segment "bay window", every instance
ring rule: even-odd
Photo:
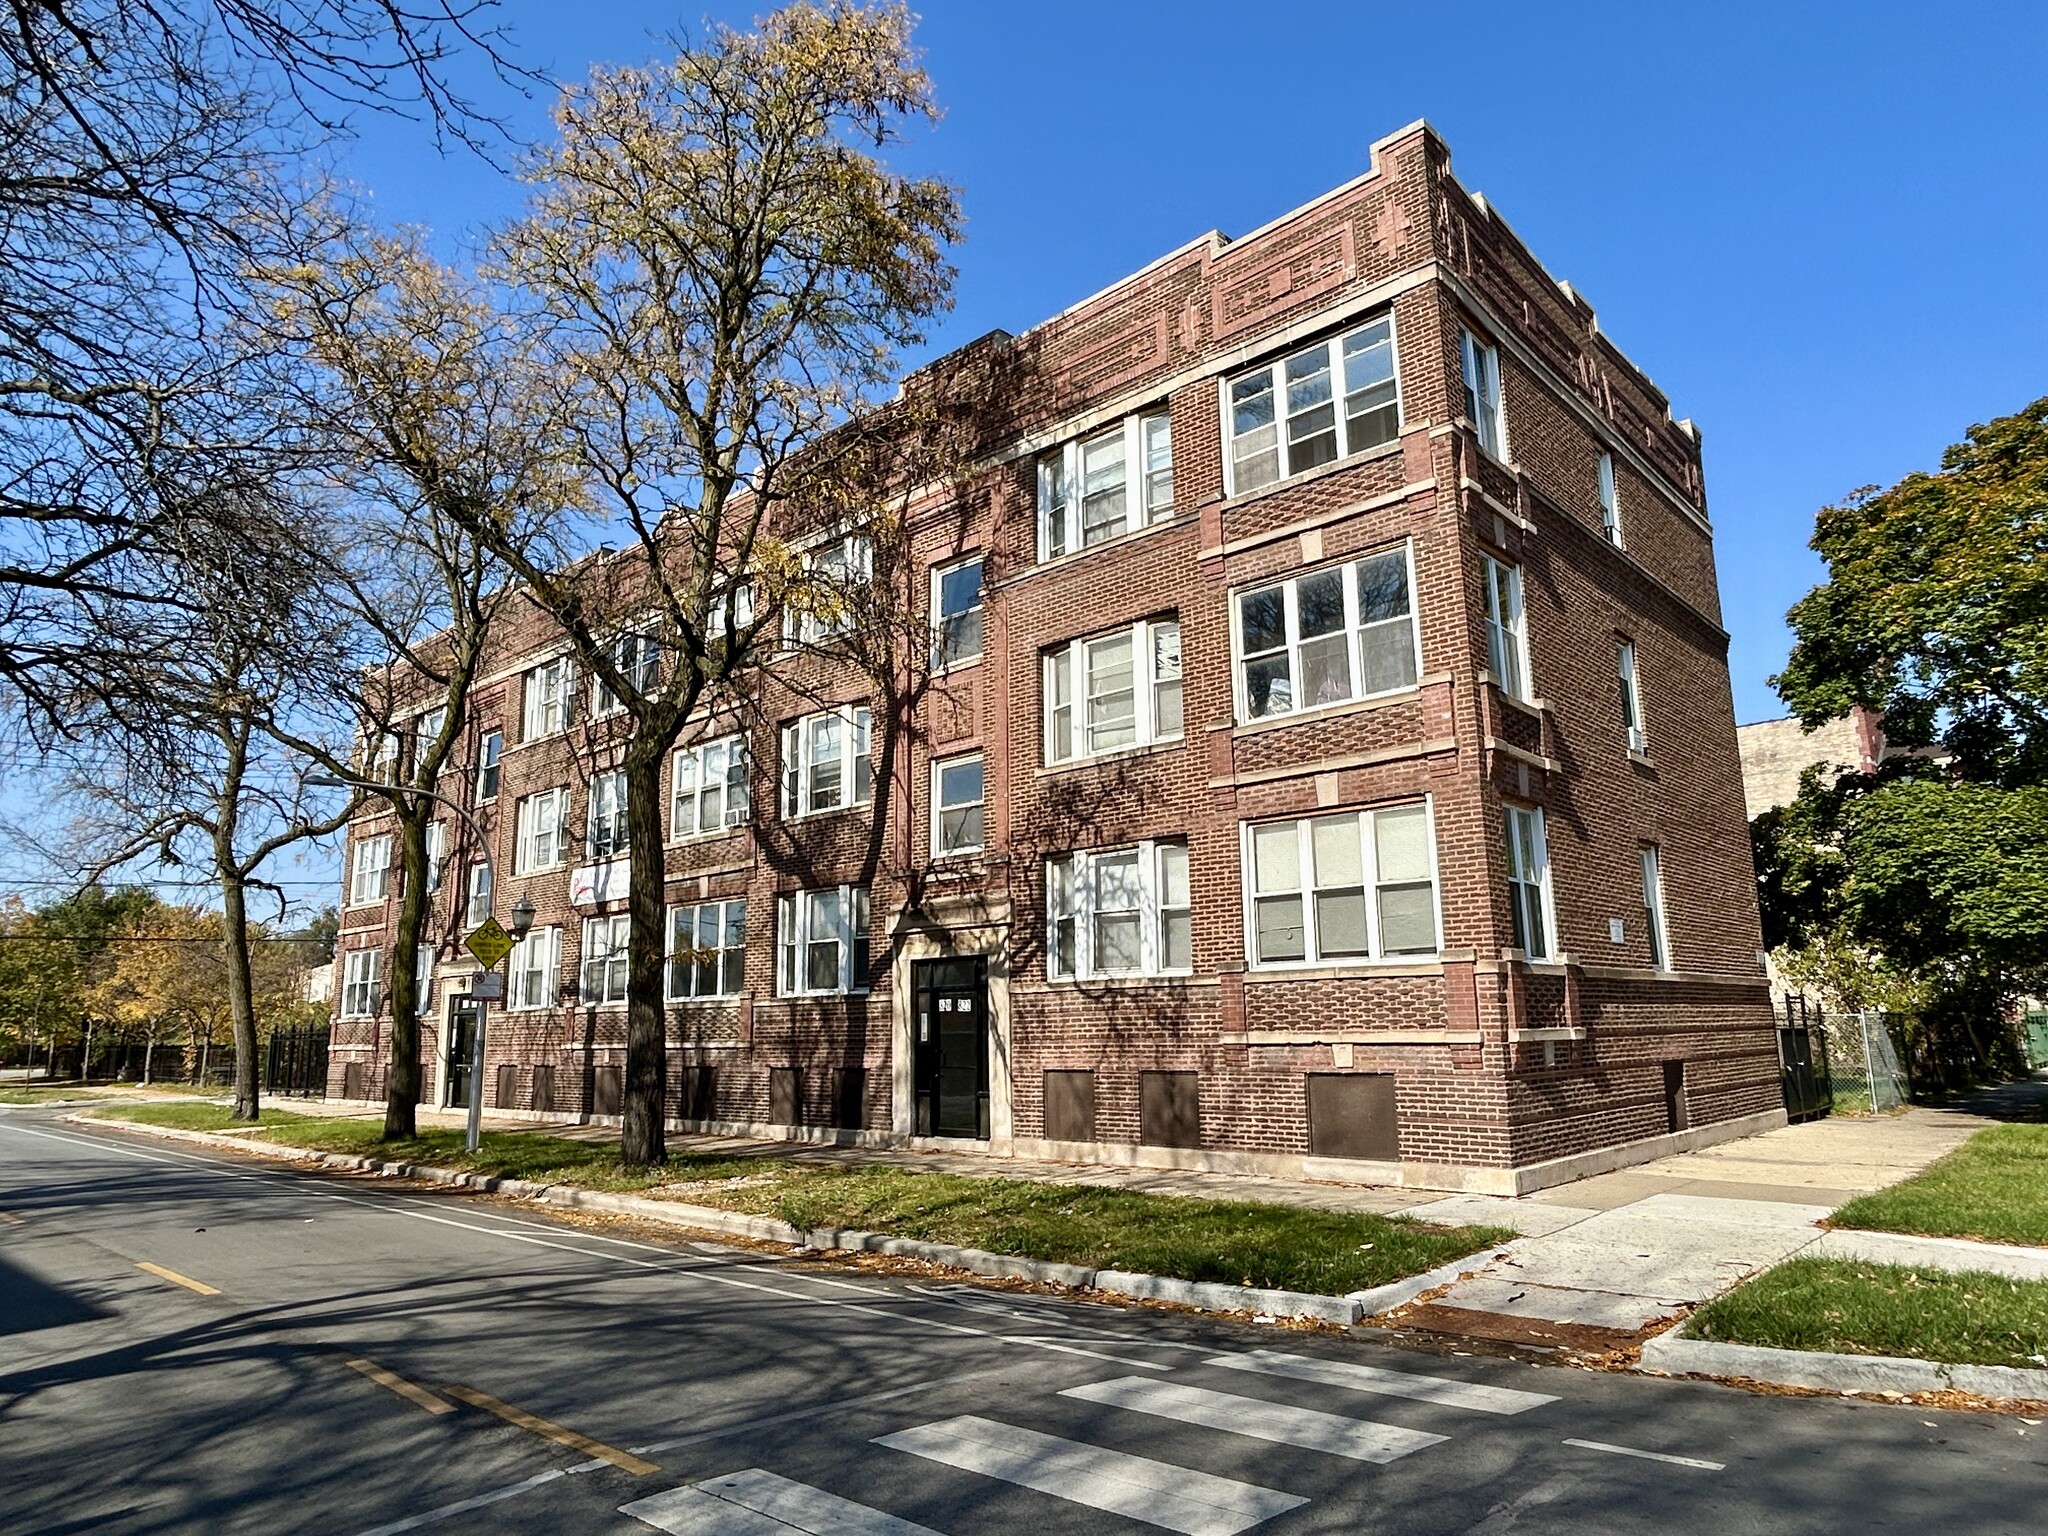
[[[1135,416],[1040,455],[1037,464],[1040,560],[1048,560],[1108,541],[1170,517],[1174,511],[1170,420],[1163,411]]]
[[[1187,844],[1177,841],[1144,841],[1125,847],[1083,851],[1047,861],[1047,973],[1050,978],[1082,979],[1126,975],[1176,975],[1192,971],[1192,906]]]
[[[809,716],[784,726],[781,735],[784,817],[795,818],[867,803],[872,798],[871,711],[861,705]]]
[[[674,754],[672,765],[671,828],[674,839],[713,834],[744,823],[750,815],[749,757],[744,736],[736,734],[681,749]]]
[[[585,919],[582,932],[580,978],[580,999],[585,1004],[618,1004],[628,1000],[630,917],[627,913]]]
[[[1044,654],[1045,760],[1047,765],[1180,739],[1183,733],[1180,631],[1176,619],[1148,620],[1096,637],[1079,640]]]
[[[671,907],[668,914],[667,949],[668,966],[667,997],[671,1002],[702,998],[738,996],[744,985],[745,901],[740,899]]]
[[[1235,604],[1242,720],[1266,718],[1412,688],[1420,675],[1419,634],[1413,605],[1409,547],[1404,545],[1346,565],[1327,568],[1239,594]]]
[[[778,898],[778,991],[781,996],[830,995],[865,991],[869,984],[868,961],[869,894],[865,886],[842,886],[787,893]]]
[[[1382,315],[1347,333],[1322,340],[1227,381],[1228,494],[1240,494],[1395,440],[1400,425],[1391,315]]]
[[[509,957],[508,1009],[519,1010],[550,1007],[556,1002],[560,967],[562,930],[559,926],[533,929],[516,943]]]
[[[515,873],[523,874],[560,866],[567,858],[565,827],[568,793],[567,788],[558,788],[520,799],[517,803],[515,818]]]
[[[1248,919],[1247,956],[1256,967],[1325,964],[1433,954],[1439,949],[1433,830],[1427,803],[1411,804],[1246,826],[1244,836]]]

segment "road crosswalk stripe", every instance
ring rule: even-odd
[[[1063,1390],[1061,1396],[1102,1403],[1184,1423],[1195,1424],[1269,1442],[1304,1448],[1382,1465],[1448,1438],[1442,1435],[1315,1410],[1141,1377],[1124,1377]]]
[[[1286,1377],[1351,1390],[1406,1398],[1496,1414],[1517,1414],[1558,1400],[1555,1396],[1384,1369],[1355,1363],[1265,1350],[1215,1356],[1203,1362],[1210,1366]]]
[[[1308,1502],[1304,1497],[1053,1436],[972,1415],[964,1415],[876,1438],[877,1444],[1192,1536],[1231,1536]]]
[[[683,1486],[620,1506],[620,1511],[673,1536],[876,1536],[939,1536],[929,1528],[760,1469],[749,1469]]]

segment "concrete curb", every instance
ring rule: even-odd
[[[1944,1271],[1988,1273],[2022,1281],[2048,1281],[2048,1249],[1959,1239],[1831,1227],[1804,1251],[1804,1256],[1936,1269]]]
[[[1378,1311],[1401,1303],[1378,1299],[1405,1290],[1402,1300],[1448,1282],[1486,1259],[1474,1254],[1426,1273],[1343,1298],[1090,1268],[849,1229],[803,1230],[775,1219],[669,1201],[466,1173],[437,1167],[326,1152],[234,1136],[114,1120],[66,1118],[81,1123],[218,1148],[241,1148],[318,1166],[410,1179],[572,1207],[631,1215],[675,1226],[824,1251],[870,1252],[925,1261],[993,1278],[1018,1279],[1080,1290],[1096,1290],[1203,1310],[1317,1320],[1351,1326],[1367,1311],[1362,1299],[1374,1300]]]
[[[1512,1251],[1524,1240],[1517,1238],[1493,1250],[1472,1254],[1420,1274],[1377,1287],[1347,1294],[1347,1300],[1357,1303],[1363,1316],[1373,1316],[1392,1311],[1411,1302],[1424,1293],[1453,1283]]]
[[[1869,1393],[1915,1393],[1958,1391],[1985,1398],[2048,1402],[2048,1370],[1944,1363],[1914,1359],[1786,1350],[1684,1338],[1674,1328],[1645,1342],[1638,1369],[1645,1372],[1743,1379],[1767,1384],[1821,1390]]]

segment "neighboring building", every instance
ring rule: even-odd
[[[806,689],[754,701],[761,729],[709,718],[672,767],[668,910],[693,959],[673,967],[671,1114],[684,1127],[945,1144],[1076,1160],[1277,1171],[1494,1191],[1523,1189],[1783,1121],[1697,432],[1601,334],[1588,304],[1545,273],[1488,205],[1453,181],[1444,145],[1420,123],[1376,144],[1369,173],[1238,240],[1206,235],[1024,335],[975,343],[1006,375],[977,494],[927,505],[912,520],[945,666],[898,761],[878,849],[870,853],[876,742],[859,680],[796,647],[766,687]],[[510,963],[508,1011],[494,1011],[485,1091],[500,1108],[599,1117],[617,1112],[624,1050],[620,815],[593,693],[538,622],[509,626],[473,700],[470,756],[452,791],[475,799],[495,842],[500,914],[523,892],[540,917]],[[332,1089],[352,1097],[381,1093],[394,895],[387,825],[368,815],[351,829]],[[463,828],[448,823],[430,954],[439,1059],[468,964],[456,941],[490,901]]]
[[[1768,810],[1791,803],[1798,795],[1800,777],[1809,766],[1821,764],[1866,775],[1899,750],[1888,747],[1879,715],[1859,706],[1847,715],[1806,732],[1796,717],[1768,720],[1737,727],[1747,817],[1752,820]]]

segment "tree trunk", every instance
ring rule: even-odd
[[[238,874],[224,874],[222,880],[224,923],[223,937],[233,1038],[236,1050],[233,1119],[255,1121],[259,1117],[257,1024],[253,1004],[253,984],[247,938],[245,888]]]
[[[147,1036],[145,1046],[145,1055],[140,1085],[147,1087],[152,1085],[153,1053],[156,1040],[156,1028],[152,1025]]]
[[[80,1078],[82,1084],[90,1083],[91,1072],[93,1037],[97,1018],[93,1015],[87,1012],[83,1054],[81,1059]]]
[[[663,936],[665,880],[660,792],[661,750],[630,751],[623,766],[627,782],[630,887],[628,898],[630,922],[626,1060],[622,1110],[621,1155],[627,1168],[644,1169],[664,1163],[667,1065]]]
[[[427,917],[426,827],[433,802],[413,796],[399,810],[397,833],[403,882],[391,964],[391,1068],[387,1081],[386,1110],[382,1141],[409,1140],[416,1136],[416,1111],[421,1091],[419,995],[417,981],[417,954]]]

